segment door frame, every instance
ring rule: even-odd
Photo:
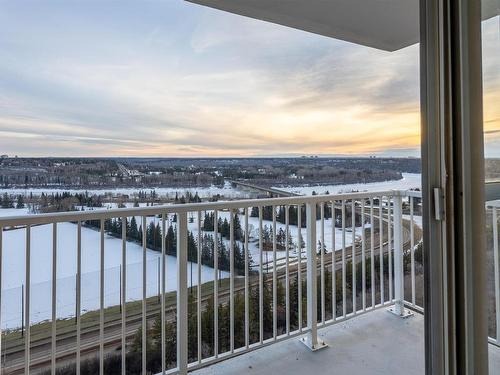
[[[420,0],[421,43],[420,47],[421,81],[421,124],[423,217],[424,237],[424,289],[426,374],[488,374],[487,318],[486,301],[486,270],[484,159],[482,88],[481,20],[481,0]]]

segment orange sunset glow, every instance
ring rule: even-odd
[[[74,6],[67,6],[46,1],[43,5],[33,2],[34,12],[25,12],[26,5],[11,1],[0,15],[0,146],[2,153],[24,156],[188,156],[197,157],[323,154],[328,155],[370,155],[419,156],[420,133],[418,44],[390,53],[220,12],[183,2],[137,4],[127,1],[116,5],[90,2]],[[499,21],[497,17],[483,23],[484,85],[486,155],[500,157],[500,52]]]

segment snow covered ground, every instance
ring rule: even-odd
[[[329,185],[313,186],[291,187],[274,187],[277,189],[305,195],[311,195],[313,191],[319,194],[322,194],[328,191],[331,194],[346,193],[354,191],[377,191],[400,190],[407,190],[421,187],[421,174],[407,173],[403,173],[403,178],[400,180],[369,183],[350,184],[342,185]]]
[[[11,208],[6,209],[4,208],[0,208],[0,217],[5,217],[20,216],[24,215],[29,214],[29,210],[26,208],[21,209]]]
[[[414,213],[413,219],[414,225],[418,226],[419,228],[423,229],[423,227],[422,216],[416,215]],[[411,221],[411,215],[403,215],[403,219]]]
[[[11,328],[19,326],[21,321],[22,289],[25,282],[25,248],[26,234],[24,229],[4,231],[3,238],[2,320],[2,328]],[[49,319],[51,315],[52,232],[52,225],[33,226],[31,236],[31,297],[30,316],[33,323]],[[70,223],[58,224],[57,248],[57,317],[74,316],[76,295],[77,239],[77,225]],[[100,236],[98,231],[82,227],[82,311],[86,311],[98,309],[99,303]],[[105,241],[105,306],[118,305],[120,299],[120,288],[121,240],[107,235]],[[127,301],[142,299],[142,260],[143,250],[139,244],[127,242]],[[161,254],[155,251],[147,250],[147,296],[158,295],[158,270]],[[166,286],[168,291],[176,290],[176,257],[167,256]],[[213,269],[202,265],[202,282],[213,280]],[[190,280],[191,263],[188,267],[188,280]],[[197,264],[191,266],[196,275]],[[227,273],[222,273],[221,277],[228,277]],[[193,277],[193,285],[196,285],[196,277]]]
[[[259,220],[255,217],[249,217],[249,250],[255,267],[259,266],[259,258],[260,252],[258,247],[259,231]],[[333,239],[332,235],[334,231],[332,225],[332,219],[324,220],[324,244],[327,252],[331,252]],[[289,225],[289,229],[294,247],[288,254],[292,259],[298,256],[298,238],[299,230],[298,226]],[[335,227],[335,250],[342,249],[342,230]],[[345,234],[345,246],[351,246],[353,237],[351,228],[348,227]],[[263,253],[263,263],[273,262],[273,255],[271,251]],[[317,223],[317,240],[321,241],[321,229],[320,220]],[[277,251],[277,260],[283,260],[286,255],[285,251]],[[276,222],[276,229],[277,233],[281,228],[284,232],[287,225]],[[197,226],[196,221],[192,224],[188,224],[190,229],[197,233]],[[302,239],[305,244],[306,238],[306,229],[302,227],[301,232]],[[222,219],[226,218],[229,220],[229,212],[222,212],[219,215]],[[272,221],[263,220],[263,226],[272,227]],[[361,235],[361,228],[357,227],[355,233],[357,239]],[[244,216],[240,215],[241,227],[244,228]],[[305,258],[305,250],[302,248],[302,257]],[[370,226],[364,225],[368,228]]]
[[[26,236],[24,228],[3,232],[2,320],[1,324],[3,329],[17,327],[21,325],[23,285],[25,281],[25,244]],[[45,225],[32,227],[31,248],[31,298],[30,315],[32,323],[50,319],[51,313],[52,231],[52,226]],[[75,316],[76,284],[77,225],[70,223],[58,224],[57,249],[57,316],[61,318]],[[82,311],[91,311],[99,308],[99,275],[100,263],[99,232],[85,227],[82,230]],[[122,244],[120,239],[105,235],[105,306],[119,305],[120,297],[120,268],[122,252]],[[354,190],[369,191],[416,188],[420,186],[420,174],[404,174],[403,180],[378,183],[294,188],[281,189],[305,194],[329,192],[334,193],[346,192]],[[127,287],[126,296],[128,301],[142,299],[142,247],[135,243],[127,242]],[[147,249],[147,296],[158,295],[159,275],[158,270],[161,254]],[[325,220],[324,232],[325,246],[328,252],[342,248],[342,230],[332,227],[332,219]],[[259,225],[258,218],[249,217],[249,250],[255,267],[259,266],[258,229]],[[167,261],[166,284],[168,292],[176,289],[176,258],[168,256]],[[297,256],[299,227],[290,225],[290,234],[295,247],[290,253],[291,260]],[[233,193],[241,195],[238,191],[226,187],[205,190],[206,195],[221,194],[228,197]],[[15,216],[27,214],[28,209],[0,209],[0,216]],[[196,238],[198,233],[197,215],[190,212],[188,226]],[[202,265],[202,282],[213,281],[213,269]],[[352,228],[348,227],[345,236],[345,245],[349,247],[353,239]],[[273,252],[263,252],[263,263],[272,263]],[[155,189],[160,194],[174,194],[178,189],[165,189]],[[277,251],[277,264],[282,264],[286,253]],[[113,193],[132,194],[132,189],[117,189]],[[197,265],[189,263],[188,268],[188,281],[191,269],[196,273]],[[317,241],[321,240],[321,227],[318,221],[317,230]],[[355,228],[354,235],[357,240],[361,234],[361,228]],[[220,212],[219,217],[229,219],[229,212]],[[155,217],[147,217],[147,223],[161,220]],[[190,189],[193,194],[197,191],[201,195],[204,188]],[[414,216],[416,224],[421,226],[421,217]],[[306,238],[306,231],[302,227],[301,232],[304,243]],[[26,191],[7,190],[13,194],[25,193]],[[277,223],[277,230],[286,228],[284,224]],[[240,223],[244,227],[244,216],[240,214]],[[263,225],[272,226],[272,221],[264,221]],[[136,217],[139,226],[142,222],[142,218]],[[105,208],[115,208],[115,204],[110,204]],[[222,273],[220,277],[227,277],[228,273]],[[196,285],[196,277],[193,277],[193,285]],[[170,215],[168,224],[173,223]],[[41,189],[38,193],[48,191]],[[227,249],[230,241],[226,241]]]
[[[259,266],[259,250],[258,246],[259,230],[259,222],[258,217],[249,217],[249,250],[255,266]],[[333,234],[332,219],[325,219],[324,226],[325,246],[328,252],[332,249]],[[197,215],[194,211],[188,214],[188,229],[192,232],[197,239],[198,231],[198,224]],[[335,248],[339,250],[342,246],[342,233],[341,229],[336,228],[335,233]],[[290,224],[289,228],[291,237],[294,244],[297,245],[299,228]],[[347,247],[352,243],[352,232],[351,228],[347,227],[345,242]],[[223,211],[217,213],[222,220],[227,219],[229,222],[230,216],[229,212]],[[173,215],[168,215],[166,224],[167,228],[171,224],[176,228],[176,224],[173,221]],[[150,222],[159,223],[161,220],[155,217],[146,217],[147,226]],[[284,232],[287,225],[276,222],[277,233],[281,228]],[[317,236],[318,242],[321,238],[321,230],[320,223],[318,220],[317,229]],[[240,210],[239,217],[242,228],[244,227],[244,219],[243,210]],[[268,261],[272,261],[272,253],[264,254],[264,262]],[[272,221],[263,220],[263,226],[272,227]],[[285,252],[277,251],[277,259],[285,257]],[[306,240],[306,231],[303,227],[301,233],[304,243]],[[142,219],[139,215],[135,217],[138,226],[142,224]],[[290,252],[290,256],[297,256],[297,252],[295,249]],[[357,227],[356,234],[359,238],[361,234],[361,229]],[[110,203],[108,208],[116,208],[116,204]],[[133,204],[129,203],[126,207],[132,207]],[[244,245],[240,242],[240,249]],[[229,246],[229,241],[227,241],[227,249]],[[203,232],[208,233],[214,234],[212,232]],[[364,226],[368,228],[368,224]],[[144,204],[139,205],[144,207]],[[203,214],[201,219],[204,219]]]
[[[4,270],[2,284],[2,329],[17,327],[21,325],[23,289],[25,281],[25,260],[26,234],[25,229],[8,230],[3,232],[3,264]],[[32,226],[31,235],[31,296],[30,316],[33,323],[50,319],[51,313],[52,225]],[[57,246],[57,316],[61,318],[75,316],[77,251],[77,226],[72,223],[62,223],[58,225]],[[82,311],[91,311],[99,308],[100,235],[98,231],[82,227]],[[105,235],[105,307],[120,304],[120,268],[122,252],[122,243],[120,239]],[[126,296],[128,301],[142,299],[142,246],[132,242],[127,242],[127,289]],[[147,296],[154,296],[158,294],[160,253],[147,249]],[[255,268],[259,265],[258,232],[258,218],[249,217],[249,249]],[[167,256],[167,291],[176,290],[176,258]],[[328,252],[332,250],[332,219],[325,221],[325,245]],[[213,269],[202,265],[202,283],[213,280]],[[193,214],[188,226],[197,239],[198,232],[197,215]],[[335,248],[339,250],[342,246],[342,232],[335,228]],[[191,280],[190,273],[192,268],[194,273],[192,285],[196,285],[196,273],[197,265],[189,263],[188,268],[188,280]],[[290,226],[290,234],[295,245],[297,244],[298,226]],[[273,258],[272,252],[264,252],[263,263],[272,262]],[[352,232],[346,232],[345,242],[348,247],[352,242]],[[277,260],[280,265],[286,253],[277,251]],[[17,210],[0,210],[0,214],[15,215]],[[297,246],[290,253],[291,260],[297,256]],[[229,212],[220,212],[221,219],[229,218]],[[147,222],[155,221],[160,222],[158,218],[148,217]],[[284,224],[277,223],[277,230],[286,228]],[[321,230],[318,222],[318,241],[321,237]],[[302,237],[305,242],[306,230],[302,229]],[[226,272],[221,272],[221,278],[229,276]],[[272,225],[272,221],[264,221],[264,225]],[[360,236],[360,228],[356,228],[356,235]],[[244,224],[244,217],[240,216],[241,223]],[[137,216],[136,220],[141,224],[141,219]],[[225,240],[227,249],[230,241]],[[173,220],[170,216],[169,223]]]

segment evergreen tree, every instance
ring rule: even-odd
[[[188,248],[188,261],[192,262],[197,263],[197,258],[198,248],[192,231],[188,231],[188,236],[187,240]]]
[[[3,196],[2,203],[2,208],[14,208],[14,204],[11,196],[6,192],[5,192]]]
[[[127,232],[127,237],[128,239],[137,241],[139,239],[138,236],[138,229],[136,219],[134,215],[130,221]]]
[[[166,254],[174,256],[176,256],[176,234],[174,229],[172,225],[171,224],[168,228],[165,238],[165,242]]]
[[[203,228],[202,226],[203,231],[209,232],[214,231],[214,214],[212,213],[205,213],[204,219],[203,222]]]
[[[234,216],[233,222],[234,236],[235,240],[238,241],[242,241],[244,237],[243,231],[241,225],[241,224],[238,213],[237,212]]]
[[[252,207],[251,209],[250,216],[253,217],[259,217],[259,211],[258,207]]]
[[[20,209],[25,207],[24,200],[24,199],[23,195],[18,195],[17,200],[16,208]]]

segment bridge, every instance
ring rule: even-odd
[[[276,197],[289,197],[300,196],[300,194],[285,191],[273,188],[265,187],[238,180],[228,180],[229,184],[230,182],[233,187],[239,188],[246,191],[254,191],[260,193],[264,193],[267,197],[271,198]]]

